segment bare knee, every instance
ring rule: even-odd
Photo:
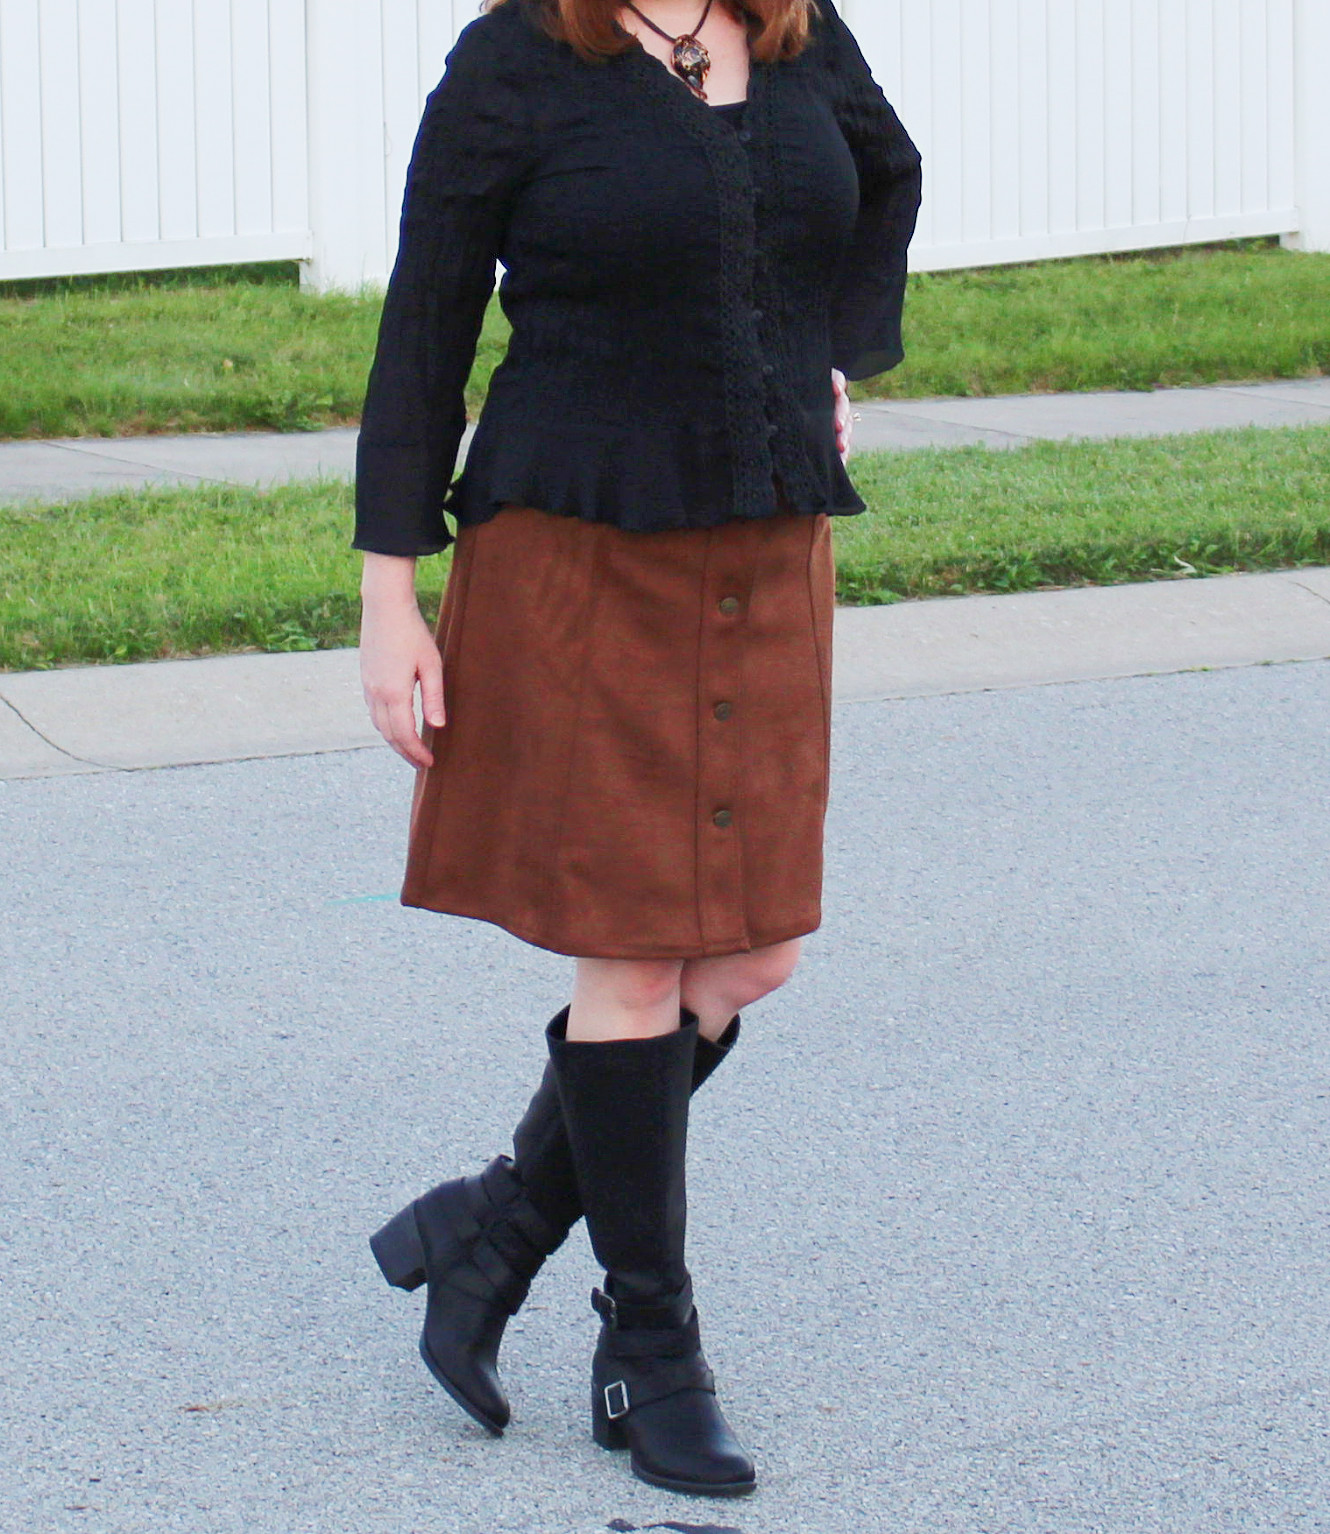
[[[578,959],[575,989],[589,999],[593,997],[598,1005],[611,1007],[628,1014],[653,1015],[677,1001],[682,964],[677,960]]]
[[[754,1002],[778,989],[788,981],[797,965],[800,955],[800,941],[796,939],[752,951],[747,955],[741,973],[744,984],[750,993],[744,1005]]]
[[[727,1015],[740,1010],[776,990],[788,980],[796,967],[800,953],[800,942],[796,939],[782,943],[701,963],[695,971],[685,977],[686,1005],[687,995],[695,993],[713,999]]]

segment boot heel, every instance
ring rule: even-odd
[[[592,1437],[596,1445],[604,1449],[614,1451],[624,1450],[629,1447],[626,1430],[622,1420],[609,1418],[602,1391],[593,1387],[592,1398]]]
[[[389,1284],[409,1292],[421,1286],[426,1280],[425,1256],[413,1204],[403,1209],[370,1238],[371,1249],[381,1271]]]

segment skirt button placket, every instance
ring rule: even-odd
[[[741,841],[735,820],[741,807],[736,801],[741,789],[741,736],[731,727],[720,731],[714,722],[728,720],[740,688],[748,634],[745,619],[762,547],[759,527],[747,527],[733,567],[708,572],[716,616],[704,629],[699,671],[699,713],[712,715],[712,722],[701,729],[698,744],[698,808],[703,821],[698,848],[699,916],[702,942],[708,946],[747,942],[746,909]]]

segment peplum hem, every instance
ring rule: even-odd
[[[729,462],[729,429],[723,422],[709,431],[663,425],[648,434],[621,432],[609,423],[528,422],[521,428],[498,426],[483,412],[462,471],[450,488],[444,506],[460,526],[483,524],[506,506],[532,507],[557,515],[644,532],[711,526],[729,519],[760,520],[780,514],[856,515],[867,509],[840,460],[833,438],[826,442],[822,422],[806,424],[804,455],[811,471],[801,484],[782,484],[783,499],[776,494],[777,468],[768,470],[766,498],[736,496],[733,472],[717,472]],[[826,497],[809,496],[808,485],[828,487]]]

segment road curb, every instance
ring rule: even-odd
[[[1025,687],[1182,671],[1330,658],[1330,567],[1278,572],[1008,595],[934,599],[873,608],[840,608],[835,619],[833,697],[838,704]],[[285,655],[249,655],[0,674],[0,779],[23,779],[382,747],[364,712],[355,649]]]

